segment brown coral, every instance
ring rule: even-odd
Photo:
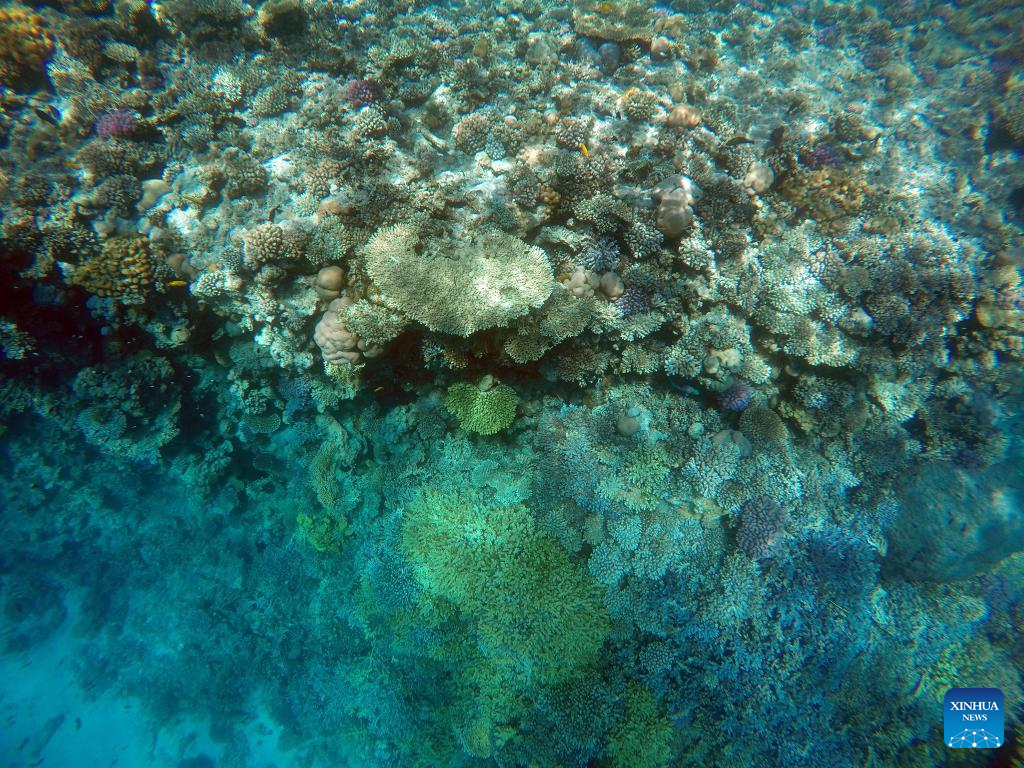
[[[0,83],[11,85],[25,76],[42,73],[43,65],[53,52],[53,41],[43,24],[43,20],[24,6],[11,4],[0,6]]]
[[[97,255],[75,269],[70,278],[70,282],[99,297],[114,298],[125,304],[142,304],[153,282],[154,262],[146,239],[138,237],[118,237],[107,241],[102,251]]]
[[[803,215],[816,221],[823,232],[832,233],[841,231],[849,220],[859,215],[871,190],[862,173],[829,166],[809,173],[798,173],[788,178],[783,185],[781,192]]]
[[[629,119],[635,122],[648,122],[654,114],[657,106],[657,98],[653,92],[633,87],[621,94],[619,106],[620,111]]]
[[[603,40],[613,40],[621,42],[641,40],[648,44],[653,37],[654,15],[646,3],[630,0],[622,2],[610,2],[606,0],[578,0],[573,5],[573,21],[577,34]]]

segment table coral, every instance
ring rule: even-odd
[[[508,234],[497,232],[485,232],[467,242],[458,244],[421,237],[414,229],[404,225],[396,225],[379,230],[368,242],[365,249],[366,271],[379,291],[383,303],[407,315],[432,330],[465,337],[479,330],[501,326],[541,305],[554,288],[554,277],[545,253]]]
[[[576,670],[594,660],[609,630],[608,618],[600,603],[595,582],[551,540],[539,532],[530,511],[524,506],[500,507],[488,505],[469,495],[457,495],[427,488],[405,508],[401,543],[423,589],[450,602],[477,625],[480,640],[498,674],[503,677],[518,668],[525,677],[505,681],[518,687],[553,683],[573,677]]]

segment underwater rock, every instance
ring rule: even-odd
[[[603,73],[607,75],[613,74],[618,68],[622,59],[622,55],[621,46],[617,43],[611,41],[602,43],[598,49],[598,54],[600,62],[600,68]]]

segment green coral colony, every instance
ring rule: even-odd
[[[389,0],[17,0],[0,4],[0,467],[3,702],[12,714],[0,745],[26,765],[135,764],[184,768],[279,765],[597,768],[1019,765],[1021,761],[1024,588],[1024,53],[1024,9],[1010,0],[776,3],[769,0],[394,2]],[[943,736],[942,699],[949,688],[1000,688],[1005,694],[1006,745],[997,750],[950,750]],[[68,690],[60,705],[34,691]],[[131,734],[109,755],[110,732]]]

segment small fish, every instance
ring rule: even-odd
[[[580,147],[581,152],[584,158],[589,158],[589,151],[585,143],[581,142]]]
[[[746,143],[754,143],[754,140],[746,136],[742,135],[737,135],[728,140],[725,144],[725,146],[730,147]]]
[[[59,125],[61,116],[59,111],[54,107],[50,105],[44,105],[42,106],[33,106],[33,110],[38,117],[48,123],[55,126]]]
[[[377,393],[384,390],[385,387],[383,386],[378,386],[372,391],[375,393]]]
[[[167,283],[167,287],[183,287],[187,285],[187,281],[178,279],[180,280],[172,280]]]

